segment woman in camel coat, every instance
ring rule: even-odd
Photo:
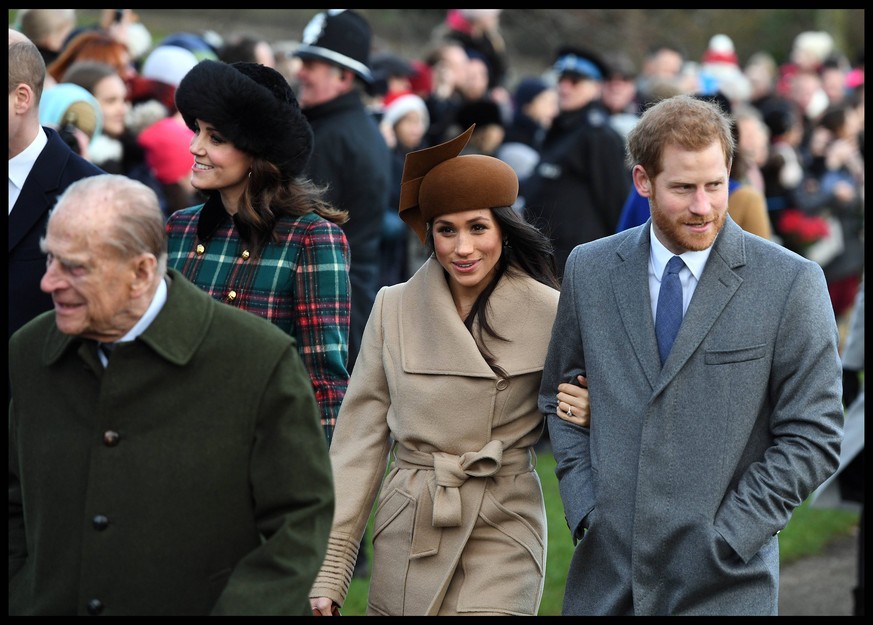
[[[434,253],[408,282],[380,290],[364,334],[362,348],[340,413],[331,450],[337,505],[326,560],[309,596],[315,613],[327,615],[345,601],[357,554],[374,502],[379,498],[373,534],[374,557],[367,611],[369,615],[537,615],[543,588],[547,546],[547,529],[541,485],[535,467],[533,447],[543,431],[543,416],[537,411],[536,395],[559,294],[549,242],[510,208],[517,195],[517,179],[512,169],[500,160],[480,155],[458,156],[473,128],[449,142],[410,154],[406,159],[400,203],[401,216]]]

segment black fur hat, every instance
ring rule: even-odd
[[[272,162],[289,178],[298,177],[306,168],[312,152],[314,137],[308,121],[303,114],[288,82],[279,72],[258,63],[239,62],[231,64],[204,59],[186,74],[176,91],[175,97],[176,105],[188,126],[193,129],[196,118],[211,124],[239,149]]]

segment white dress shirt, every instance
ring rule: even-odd
[[[25,181],[37,159],[46,145],[48,140],[44,129],[40,126],[39,131],[31,144],[21,152],[8,161],[8,185],[9,193],[8,214],[12,212],[14,205],[18,198]]]
[[[650,239],[649,286],[652,315],[653,321],[656,317],[656,312],[662,277],[667,264],[674,254],[663,245],[655,234],[654,227],[650,225]],[[679,273],[683,294],[683,316],[686,311],[712,249],[712,245],[704,251],[689,251],[680,255],[685,265]]]

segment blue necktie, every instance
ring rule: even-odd
[[[660,357],[662,365],[666,360],[682,321],[683,315],[683,294],[679,274],[680,270],[685,266],[683,260],[678,256],[673,256],[669,261],[666,267],[662,278],[657,307],[655,327]]]

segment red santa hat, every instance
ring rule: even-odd
[[[728,36],[723,34],[716,34],[709,41],[708,47],[703,56],[703,63],[721,63],[738,64],[738,59],[732,39]]]

